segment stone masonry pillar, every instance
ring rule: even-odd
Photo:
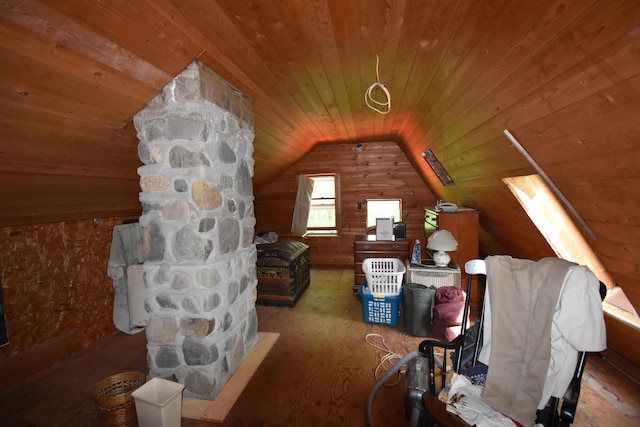
[[[157,95],[134,118],[139,140],[138,152],[143,165],[139,169],[141,191],[144,269],[146,292],[145,304],[150,315],[146,331],[150,376],[168,379],[185,384],[185,396],[213,400],[257,342],[256,287],[256,250],[253,242],[255,222],[253,203],[253,110],[249,99],[200,62],[195,60]]]

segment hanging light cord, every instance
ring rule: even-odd
[[[378,67],[379,69],[379,58],[376,54],[376,77],[377,81],[370,86],[367,90],[365,94],[365,103],[368,107],[377,112],[381,114],[389,114],[391,107],[391,96],[388,90],[384,84],[380,83],[379,74]],[[372,97],[372,92],[377,88],[383,91],[386,97],[386,102],[380,102],[376,100]],[[375,106],[371,104],[375,104]]]

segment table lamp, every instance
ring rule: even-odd
[[[431,234],[428,240],[426,248],[438,251],[433,254],[433,260],[436,266],[441,267],[446,267],[450,261],[450,257],[446,251],[457,251],[457,242],[451,233],[446,230],[437,230]]]

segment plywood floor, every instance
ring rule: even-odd
[[[311,286],[294,308],[258,307],[259,331],[280,333],[279,338],[241,395],[223,424],[211,424],[184,419],[182,426],[363,426],[366,396],[375,381],[373,373],[383,353],[364,342],[368,333],[379,333],[393,352],[403,354],[416,349],[421,339],[403,334],[402,319],[396,328],[366,324],[362,320],[361,304],[351,293],[353,271],[349,269],[312,269]],[[98,426],[98,421],[90,395],[93,384],[111,374],[131,370],[146,372],[146,343],[144,334],[133,336],[117,334],[97,344],[78,356],[65,360],[62,365],[45,373],[35,380],[19,388],[0,394],[0,426]],[[575,426],[640,426],[640,387],[595,355],[588,360]],[[385,387],[377,395],[374,406],[376,426],[402,426],[407,424],[404,413],[403,382],[394,387]]]

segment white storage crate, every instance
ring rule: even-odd
[[[401,260],[393,258],[368,258],[363,261],[362,268],[371,293],[375,295],[398,295],[401,293],[403,280],[406,268]]]
[[[433,286],[437,288],[444,286],[454,286],[459,288],[461,285],[461,273],[460,269],[455,263],[451,263],[446,267],[437,267],[431,260],[422,260],[420,264],[407,263],[407,283],[414,283],[429,286]]]

